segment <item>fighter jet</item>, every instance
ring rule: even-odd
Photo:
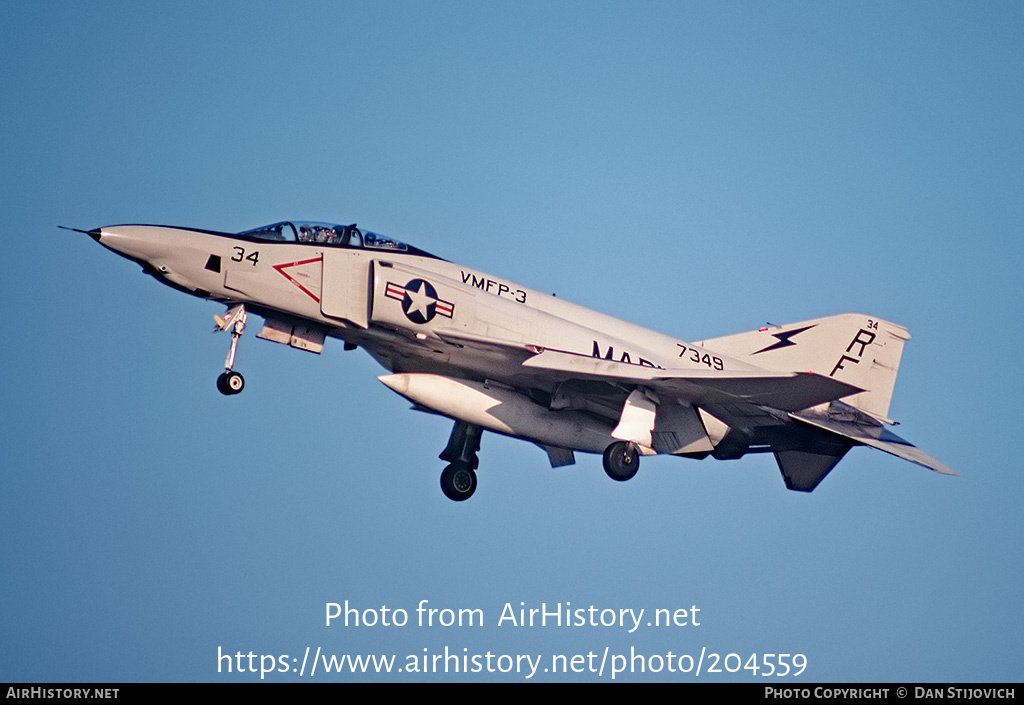
[[[231,345],[216,387],[224,396],[242,392],[246,381],[235,368],[237,346],[252,313],[265,320],[256,337],[320,354],[328,337],[341,340],[347,350],[363,348],[389,372],[378,379],[420,409],[450,418],[455,424],[440,458],[447,463],[439,478],[443,494],[455,501],[467,500],[476,490],[481,434],[485,430],[533,442],[546,452],[552,468],[575,463],[575,452],[601,454],[606,475],[619,482],[635,477],[642,456],[664,454],[690,458],[738,459],[748,453],[773,453],[788,489],[812,492],[853,445],[873,447],[943,474],[957,473],[890,431],[888,412],[907,331],[901,326],[870,315],[844,314],[689,343],[576,305],[562,299],[441,258],[393,238],[351,225],[287,221],[235,233],[154,225],[117,225],[82,231],[171,288],[225,305],[225,314],[215,316],[216,331],[230,331]]]

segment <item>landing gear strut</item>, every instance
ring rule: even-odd
[[[247,319],[247,314],[244,305],[239,304],[228,311],[223,318],[215,316],[217,327],[214,331],[231,329],[231,345],[225,361],[225,372],[220,375],[217,380],[217,388],[223,395],[232,395],[240,393],[243,389],[245,384],[243,376],[233,370],[238,341],[243,333]]]
[[[609,445],[604,452],[603,457],[604,468],[609,477],[620,482],[629,480],[636,475],[639,467],[639,453],[635,443],[618,441]]]
[[[463,501],[472,496],[476,488],[477,480],[475,471],[479,463],[477,452],[480,446],[481,428],[460,421],[455,423],[447,446],[439,457],[450,463],[441,474],[440,482],[442,491],[452,501]]]

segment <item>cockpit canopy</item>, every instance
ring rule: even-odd
[[[361,230],[354,225],[341,225],[317,222],[285,221],[237,233],[239,236],[274,242],[314,244],[341,247],[379,250],[415,254],[423,256],[433,256],[425,252],[399,241],[368,230]]]

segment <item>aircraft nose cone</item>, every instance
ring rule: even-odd
[[[151,262],[156,259],[165,257],[173,247],[174,243],[168,238],[166,229],[152,226],[122,225],[124,226],[106,226],[92,230],[87,233],[100,244],[108,249],[129,259],[144,262]]]
[[[125,238],[121,235],[109,229],[97,228],[88,233],[94,240],[106,248],[119,254],[126,255],[125,248]]]
[[[97,242],[106,247],[115,251],[119,251],[117,245],[125,238],[114,229],[109,227],[105,229],[101,227],[92,230],[87,233],[91,237]]]

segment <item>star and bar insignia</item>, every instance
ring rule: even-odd
[[[409,281],[405,286],[388,281],[386,285],[385,296],[401,302],[403,311],[409,320],[417,324],[424,324],[431,321],[437,314],[452,319],[454,312],[454,303],[442,300],[438,296],[436,290],[429,282],[419,278]]]

